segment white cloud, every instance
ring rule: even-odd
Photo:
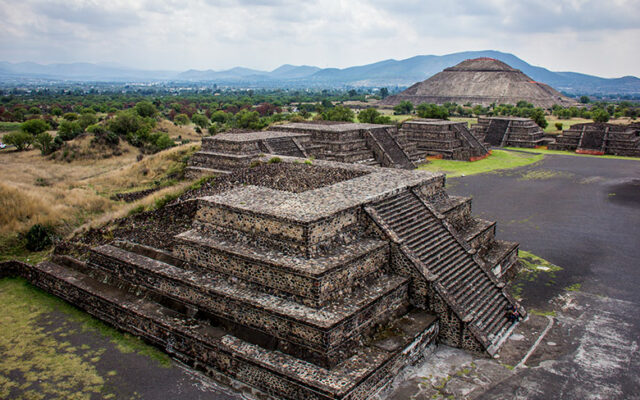
[[[459,51],[493,49],[513,53],[531,63],[555,70],[571,70],[605,76],[638,75],[637,67],[640,57],[636,49],[640,47],[640,2],[636,0],[557,0],[553,2],[542,0],[471,0],[467,1],[425,0],[322,0],[301,2],[290,0],[236,0],[152,1],[24,0],[20,1],[0,0],[0,57],[7,61],[64,62],[86,61],[91,62],[112,61],[131,66],[153,69],[222,69],[240,65],[253,68],[272,69],[284,63],[316,65],[322,67],[343,67],[373,62],[389,58],[405,58],[420,54],[445,54]]]

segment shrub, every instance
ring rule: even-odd
[[[335,121],[340,121],[353,122],[355,116],[354,112],[350,109],[346,107],[342,106],[336,106],[322,112],[322,119],[326,120]]]
[[[66,120],[61,122],[59,126],[58,132],[58,136],[62,138],[63,140],[68,141],[73,139],[83,132],[81,125],[75,121],[71,122],[71,121]]]
[[[555,124],[556,130],[561,131],[562,131],[563,127],[563,123],[559,122],[556,122]]]
[[[192,117],[192,122],[197,126],[202,129],[206,128],[209,124],[209,120],[208,119],[205,115],[199,114],[194,114]]]
[[[4,135],[3,140],[6,144],[13,145],[16,147],[16,150],[21,151],[28,149],[34,140],[34,136],[26,132],[21,131],[17,131]]]
[[[26,235],[26,248],[31,251],[39,251],[43,250],[48,247],[53,243],[53,237],[54,233],[53,229],[49,226],[38,224],[34,224],[29,230]]]
[[[154,143],[155,147],[159,150],[162,150],[167,149],[174,146],[175,144],[173,140],[171,139],[167,133],[161,133],[156,137],[155,138]]]
[[[218,133],[218,127],[216,123],[212,123],[208,128],[208,132],[210,135],[214,135]]]
[[[144,117],[153,117],[157,114],[157,110],[154,104],[148,101],[142,101],[137,103],[135,107],[135,111],[139,116]]]
[[[422,118],[430,118],[447,120],[449,116],[449,112],[445,107],[434,104],[420,103],[416,109],[418,116]]]
[[[363,123],[380,124],[387,124],[391,122],[391,118],[388,116],[382,115],[379,111],[374,108],[368,108],[358,113],[358,120]]]
[[[40,119],[33,119],[25,122],[21,125],[21,130],[34,136],[35,136],[50,129],[50,126],[44,120]]]
[[[64,114],[63,113],[63,118],[68,121],[73,121],[77,120],[79,116],[78,115],[77,113],[69,112]]]
[[[283,160],[279,157],[273,157],[268,160],[268,163],[272,164],[277,163],[279,163]]]
[[[97,118],[95,114],[93,113],[84,113],[79,117],[78,121],[78,125],[79,124],[83,131],[89,126],[94,124],[97,122]]]
[[[398,115],[405,114],[410,114],[413,110],[414,106],[413,105],[410,101],[402,101],[392,109],[394,109],[394,114]]]
[[[36,136],[34,142],[36,147],[40,150],[42,155],[47,155],[51,153],[55,150],[54,146],[55,146],[53,137],[47,132],[42,132]]]
[[[548,122],[546,120],[544,110],[540,108],[533,109],[529,116],[535,123],[543,129],[547,127],[548,126]]]
[[[603,123],[608,121],[610,117],[609,113],[606,110],[602,109],[596,109],[591,112],[591,116],[594,122],[603,122]]]
[[[174,117],[174,122],[178,125],[185,125],[189,124],[190,121],[188,115],[184,114],[179,114]]]

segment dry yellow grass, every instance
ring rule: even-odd
[[[58,162],[42,156],[37,149],[24,152],[2,151],[0,157],[0,237],[26,231],[35,223],[50,224],[56,226],[60,234],[67,234],[82,223],[106,213],[126,212],[132,205],[109,200],[110,194],[127,189],[150,187],[172,168],[176,169],[184,156],[198,147],[193,144],[188,144],[170,149],[152,156],[146,156],[142,161],[136,162],[137,149],[131,147],[121,156],[104,159]],[[156,197],[161,195],[164,190],[149,198],[150,203]],[[81,142],[89,138],[81,138],[80,145],[87,145]]]

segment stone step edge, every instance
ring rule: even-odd
[[[51,266],[61,267],[46,261],[35,266],[19,262],[0,262],[0,279],[7,277],[20,277],[25,279],[31,284],[68,302],[101,320],[119,329],[141,337],[145,340],[188,363],[227,377],[225,373],[219,370],[214,363],[207,363],[205,350],[194,355],[183,353],[169,343],[170,339],[181,336],[192,342],[193,346],[185,345],[187,349],[212,350],[227,356],[234,356],[249,365],[256,366],[265,372],[295,385],[316,398],[325,400],[342,399],[359,388],[377,370],[383,368],[395,359],[404,357],[415,353],[419,353],[437,337],[439,323],[434,318],[399,350],[392,352],[379,347],[362,348],[354,355],[330,370],[312,364],[277,351],[266,350],[225,333],[217,328],[190,327],[169,316],[176,313],[152,302],[146,308],[142,299],[132,300],[132,296],[114,288],[108,293],[101,292],[95,287],[106,286],[90,278],[78,279],[77,274],[65,274],[55,270]],[[105,314],[88,308],[85,304],[77,304],[71,294],[81,292],[116,309],[121,317],[134,315],[143,318],[165,330],[163,338],[150,334],[148,329],[140,329],[117,321],[125,318],[107,319]],[[42,282],[43,275],[47,278],[55,280],[73,290],[54,291]],[[127,300],[117,300],[113,292],[120,292]],[[419,354],[414,354],[415,359],[408,361],[415,362],[419,360]],[[368,357],[370,362],[367,368],[362,368]],[[278,395],[267,387],[257,387]],[[395,374],[390,374],[385,377],[388,382]],[[234,378],[242,382],[242,378],[237,375]],[[156,308],[155,313],[151,312],[150,308]]]
[[[269,265],[269,267],[286,270],[292,274],[315,278],[321,277],[348,263],[356,261],[379,249],[389,245],[386,241],[375,239],[365,239],[355,242],[363,245],[359,249],[351,243],[339,247],[346,257],[339,261],[341,256],[337,254],[321,257],[324,261],[320,263],[313,259],[309,259],[281,254],[272,254],[265,256],[264,251],[256,249],[254,253],[245,252],[244,250],[250,250],[243,246],[227,244],[228,240],[216,240],[215,234],[200,235],[197,230],[190,230],[176,235],[175,239],[186,242],[190,242],[241,258]],[[310,270],[314,267],[321,268],[324,264],[327,268],[314,272]]]
[[[379,300],[408,284],[407,278],[391,276],[386,276],[386,281],[377,282],[379,287],[383,288],[383,293],[365,298],[361,290],[342,299],[344,303],[349,303],[350,298],[357,298],[356,303],[349,306],[342,312],[333,312],[316,309],[269,294],[245,288],[234,288],[231,283],[219,280],[219,286],[208,285],[207,291],[218,291],[219,295],[228,298],[233,298],[237,301],[268,312],[290,320],[304,323],[322,330],[329,330],[353,317],[365,308],[371,306]],[[202,291],[194,282],[214,282],[213,278],[208,280],[204,278],[207,274],[200,274],[190,270],[184,270],[165,263],[142,256],[108,245],[101,245],[91,251],[122,263],[130,264],[132,260],[124,257],[114,257],[110,252],[131,254],[134,258],[145,258],[151,264],[162,269],[161,273],[156,268],[156,274],[163,276],[167,279],[179,281],[183,284],[193,287],[198,291]],[[296,315],[283,312],[284,308],[294,311]],[[187,282],[183,277],[191,276],[191,282]],[[362,288],[374,292],[374,287]],[[231,289],[238,289],[233,294]],[[104,252],[105,248],[111,250]]]

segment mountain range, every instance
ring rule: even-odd
[[[146,71],[109,64],[76,63],[43,65],[30,62],[16,63],[0,62],[0,81],[13,82],[24,80],[38,80],[88,82],[154,82],[163,81],[193,83],[202,82],[210,82],[225,86],[280,87],[405,87],[428,78],[444,69],[467,59],[482,57],[494,58],[522,71],[536,81],[542,82],[568,94],[599,94],[604,95],[619,94],[640,95],[640,79],[631,75],[619,78],[605,78],[573,72],[554,72],[542,67],[531,65],[512,54],[491,50],[462,52],[439,56],[433,55],[421,55],[402,60],[386,60],[370,64],[345,68],[321,68],[306,65],[298,66],[286,64],[271,71],[264,71],[240,67],[222,71],[206,70],[171,71],[163,70]]]

